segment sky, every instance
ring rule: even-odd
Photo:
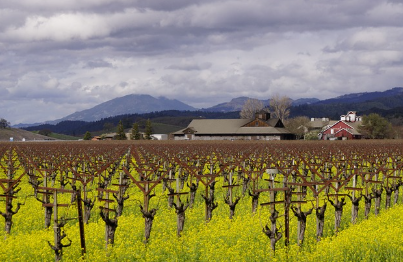
[[[14,124],[39,122],[58,119],[75,112],[90,108],[111,99],[129,94],[148,94],[156,97],[163,96],[181,101],[197,108],[206,108],[242,96],[263,99],[267,99],[276,94],[294,99],[313,97],[321,99],[331,98],[348,93],[382,91],[403,85],[403,2],[396,0],[340,0],[336,1],[302,0],[285,1],[271,0],[132,0],[13,0],[0,2],[0,118],[4,118]]]

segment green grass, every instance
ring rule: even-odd
[[[79,137],[71,136],[57,133],[53,133],[53,132],[47,137],[53,138],[59,140],[78,140],[82,138],[83,137]],[[37,134],[38,134],[39,131],[32,131],[32,133]]]

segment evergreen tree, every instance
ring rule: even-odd
[[[137,123],[134,123],[132,128],[131,139],[134,140],[140,140],[140,138],[139,127]]]
[[[84,136],[83,139],[86,140],[90,140],[92,137],[91,133],[88,131],[87,131]]]
[[[145,139],[150,140],[151,140],[152,130],[151,122],[149,118],[146,123],[145,132]]]
[[[114,124],[110,122],[107,122],[103,124],[103,130],[106,132],[112,132],[114,129]]]
[[[0,127],[1,129],[5,128],[8,128],[10,126],[10,122],[3,118],[1,118],[0,121]]]
[[[127,138],[125,133],[124,128],[122,121],[119,121],[119,123],[117,127],[117,133],[115,137],[116,140],[126,140]]]

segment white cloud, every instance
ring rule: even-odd
[[[5,33],[8,36],[17,40],[28,41],[39,41],[43,40],[66,41],[76,39],[85,40],[94,37],[99,37],[108,35],[111,31],[101,16],[88,14],[87,15],[79,14],[59,14],[49,18],[38,16],[28,17],[25,23],[22,27],[14,28],[8,28]]]
[[[197,107],[208,107],[241,96],[260,97],[265,100],[275,93],[288,95],[294,98],[311,97],[328,98],[347,93],[387,89],[401,85],[403,58],[403,26],[400,21],[403,14],[403,4],[398,1],[360,0],[321,1],[307,0],[286,1],[264,0],[199,0],[195,1],[179,0],[166,1],[152,0],[68,0],[64,1],[38,0],[17,0],[0,3],[0,100],[2,104],[1,112],[12,122],[23,119],[28,122],[50,120],[87,108],[116,97],[133,93],[176,98]],[[25,105],[14,109],[21,102]],[[29,121],[28,114],[35,120]]]

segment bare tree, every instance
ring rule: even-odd
[[[188,186],[190,190],[190,196],[189,207],[192,208],[195,200],[196,192],[198,188],[199,183],[197,180],[197,184],[193,183],[190,185],[188,183]]]
[[[230,213],[229,218],[232,219],[234,215],[236,206],[238,203],[241,197],[238,196],[233,202],[231,198],[229,197],[231,196],[228,196],[224,198],[225,203],[230,207]]]
[[[264,232],[266,236],[269,237],[271,243],[271,247],[274,252],[275,252],[275,246],[277,242],[281,239],[282,235],[282,234],[279,229],[275,228],[274,231],[272,228],[272,230],[266,225],[264,229],[263,227],[263,234]]]
[[[277,93],[270,100],[270,107],[274,117],[278,118],[282,121],[283,121],[288,118],[288,117],[290,113],[290,108],[292,104],[292,100],[289,97],[285,96],[280,97]]]
[[[63,248],[71,246],[72,242],[67,236],[63,229],[67,222],[63,217],[59,223],[56,218],[55,223],[55,228],[54,226],[55,235],[55,242],[53,246],[50,242],[51,241],[47,241],[49,246],[54,250],[55,254],[55,261],[61,261],[62,259],[63,252]],[[69,243],[67,244],[63,244],[62,241],[66,236]]]
[[[140,210],[143,215],[143,218],[145,218],[145,239],[144,243],[147,243],[150,237],[153,221],[157,211],[158,210],[154,208],[149,211],[147,211],[141,204],[140,206]]]
[[[381,189],[373,188],[372,187],[372,192],[374,196],[375,202],[375,209],[374,211],[375,215],[378,215],[380,211],[381,200],[383,189],[383,187],[379,188]]]
[[[336,234],[339,232],[341,221],[343,210],[343,206],[346,205],[345,199],[343,196],[340,201],[337,201],[337,198],[335,202],[333,202],[328,195],[328,200],[335,209],[335,230]]]
[[[351,196],[347,194],[347,197],[352,201],[353,209],[351,220],[351,221],[354,225],[357,221],[359,207],[359,203],[363,195],[360,195],[358,198],[354,197]]]
[[[370,211],[372,203],[372,199],[376,198],[374,197],[376,196],[372,193],[368,193],[368,194],[362,196],[364,196],[365,204],[365,217],[367,220],[370,212]]]
[[[175,209],[177,216],[177,236],[180,237],[184,227],[185,217],[185,212],[188,207],[189,207],[189,203],[185,204],[181,202],[180,198],[178,198],[178,204],[173,203],[173,205],[175,208]]]
[[[212,218],[212,214],[213,210],[217,208],[218,204],[218,202],[214,203],[215,197],[214,198],[215,187],[216,181],[213,181],[213,182],[209,184],[210,191],[208,196],[201,195],[204,200],[205,200],[206,210],[206,222],[210,221]]]
[[[317,241],[320,241],[323,236],[324,225],[325,213],[327,207],[327,203],[325,202],[323,206],[319,206],[315,208],[316,212],[317,223],[316,236]]]
[[[100,215],[102,219],[105,223],[106,229],[105,234],[106,242],[106,246],[114,244],[115,234],[118,224],[118,217],[116,212],[115,215],[113,219],[110,218],[108,210],[103,210],[105,209],[101,208]]]
[[[240,117],[243,119],[250,119],[254,118],[256,112],[260,111],[261,110],[265,107],[262,101],[255,99],[249,98],[245,103],[240,113]]]
[[[305,212],[302,211],[301,207],[299,207],[291,206],[291,210],[292,210],[294,214],[297,218],[300,223],[300,225],[298,233],[298,239],[299,245],[302,245],[304,238],[307,220],[307,216],[311,214],[312,214],[313,208],[312,208]]]
[[[252,193],[249,189],[249,196],[253,197],[252,198],[252,213],[256,213],[257,208],[258,206],[258,202],[260,194],[260,192],[258,192]]]

